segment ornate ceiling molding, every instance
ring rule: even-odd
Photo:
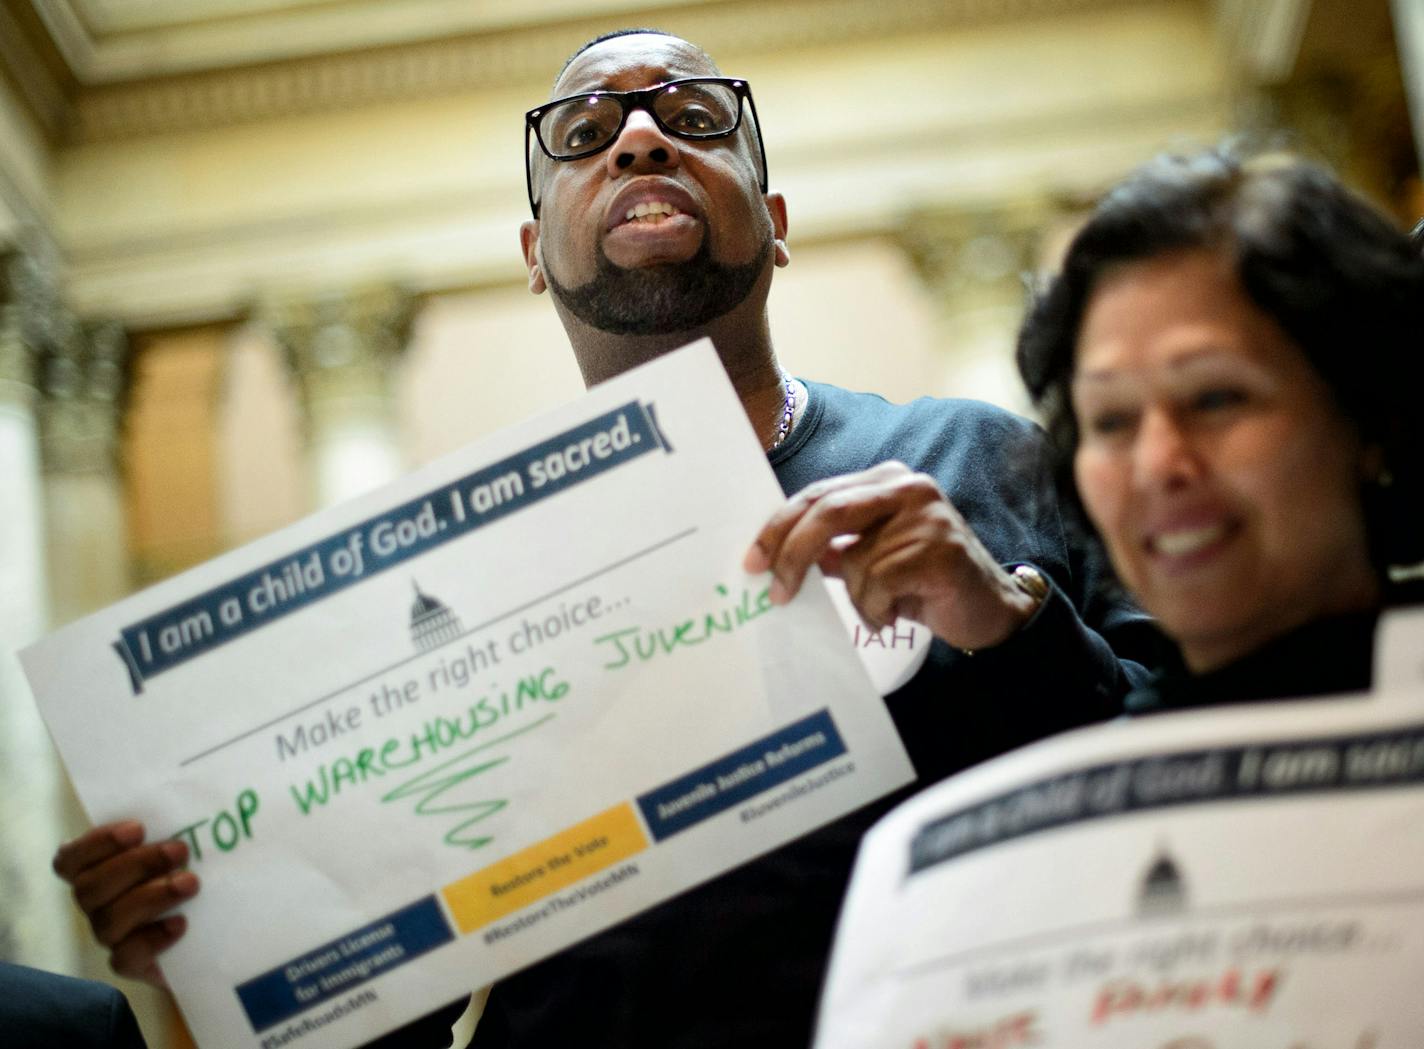
[[[70,97],[72,85],[59,71],[65,63],[53,47],[46,48],[43,31],[36,32],[25,25],[23,8],[18,14],[13,5],[0,2],[0,65],[46,136],[53,140],[62,136],[72,117]]]
[[[95,42],[77,10],[70,4],[61,0],[30,0],[31,5],[55,46],[74,75],[82,81],[84,75],[94,62],[96,50]]]
[[[44,19],[79,80],[89,86],[174,75],[466,35],[527,29],[571,19],[601,17],[623,24],[642,24],[647,15],[727,0],[542,0],[537,5],[521,0],[293,0],[26,0]]]
[[[92,88],[83,92],[76,103],[73,138],[84,142],[203,128],[521,83],[545,83],[573,47],[611,26],[655,20],[720,55],[764,53],[955,28],[980,23],[1142,4],[1142,0],[827,0],[792,0],[768,6],[763,0],[696,0],[677,4],[619,4],[615,13],[374,49]]]

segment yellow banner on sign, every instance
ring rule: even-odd
[[[649,843],[632,806],[626,802],[448,885],[441,891],[461,932],[467,934],[646,849]]]

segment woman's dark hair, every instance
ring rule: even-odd
[[[1069,395],[1078,333],[1089,301],[1101,280],[1118,267],[1176,251],[1202,248],[1222,252],[1231,260],[1243,290],[1256,306],[1272,317],[1303,352],[1365,443],[1383,451],[1382,483],[1364,485],[1362,496],[1372,560],[1380,571],[1424,559],[1424,259],[1405,233],[1316,165],[1279,157],[1240,158],[1213,150],[1188,156],[1160,156],[1139,168],[1103,198],[1069,247],[1061,270],[1033,300],[1018,339],[1017,365],[1051,436],[1063,503],[1086,525],[1070,469],[1079,434]]]

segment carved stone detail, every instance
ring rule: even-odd
[[[991,288],[1023,288],[1022,277],[1034,268],[1042,229],[1055,215],[1048,203],[1038,202],[1016,206],[976,211],[939,211],[908,214],[896,238],[922,280],[933,291],[940,306],[955,313],[966,297],[971,300]]]
[[[417,298],[403,289],[385,286],[307,299],[270,302],[263,312],[271,333],[280,346],[299,393],[309,434],[322,432],[328,424],[353,413],[379,416],[388,412],[393,368],[407,348]]]
[[[52,291],[52,284],[43,268],[29,252],[13,251],[0,256],[0,397],[31,404],[38,390],[40,357],[57,300]]]
[[[66,340],[54,347],[43,359],[42,378],[43,399],[40,415],[41,452],[46,470],[61,473],[112,473],[117,469],[120,427],[128,388],[128,340],[122,325],[110,322],[86,325],[75,322]]]
[[[30,251],[14,251],[0,259],[0,394],[37,409],[42,456],[47,469],[65,472],[112,472],[117,463],[117,434],[126,386],[127,341],[122,327],[113,323],[84,324],[63,302],[55,275]]]
[[[1028,296],[1028,286],[1038,262],[1044,232],[1056,219],[1056,210],[1046,201],[1030,201],[977,210],[921,212],[907,216],[897,239],[931,295],[938,314],[944,369],[942,388],[945,393],[981,398],[1021,412],[1028,409],[1014,363],[1015,337]]]

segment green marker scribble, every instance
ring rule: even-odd
[[[440,815],[454,813],[474,813],[447,832],[444,839],[446,844],[467,847],[472,850],[483,847],[494,839],[490,836],[461,837],[461,832],[500,811],[509,804],[508,799],[494,798],[436,805],[436,801],[442,794],[479,775],[508,761],[508,754],[463,767],[476,754],[544,725],[556,716],[552,711],[539,719],[501,736],[482,743],[399,785],[381,797],[382,802],[388,803],[420,795],[414,811],[420,815]]]
[[[459,712],[437,713],[407,735],[393,735],[375,746],[367,746],[322,763],[302,781],[289,784],[290,796],[303,817],[322,810],[344,793],[361,789],[374,779],[390,776],[392,783],[419,764],[423,771],[392,789],[379,800],[386,802],[417,797],[416,812],[422,815],[465,813],[467,818],[446,835],[446,844],[474,849],[487,844],[492,838],[466,833],[473,824],[502,810],[509,802],[499,798],[454,803],[447,792],[464,782],[504,763],[509,758],[495,755],[476,763],[474,756],[549,721],[552,712],[518,729],[487,740],[488,733],[504,719],[523,713],[536,703],[543,707],[561,701],[572,690],[569,683],[559,678],[555,667],[549,666],[536,673],[526,674],[511,689],[491,690],[475,697]],[[425,763],[439,754],[446,754],[440,765],[430,768]],[[480,741],[477,746],[455,751],[476,736]]]

